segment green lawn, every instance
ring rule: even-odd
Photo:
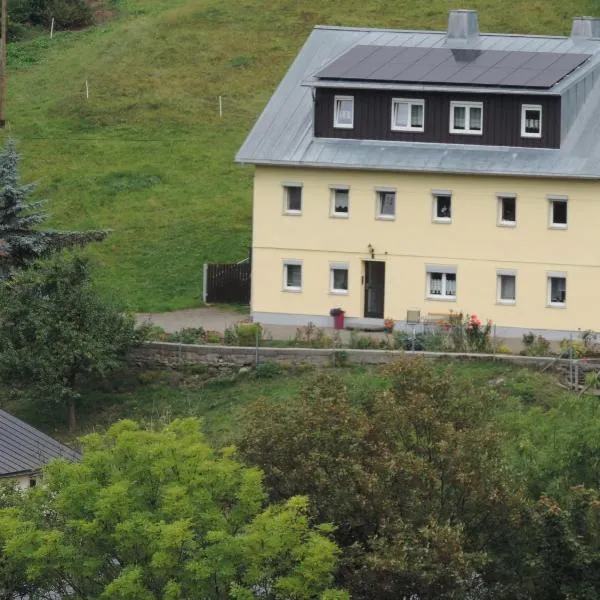
[[[444,28],[449,7],[478,8],[482,30],[561,34],[568,33],[571,16],[597,12],[597,2],[590,0],[431,1],[401,0],[349,0],[343,4],[315,0],[111,0],[118,10],[118,17],[91,30],[55,35],[9,46],[8,133],[18,140],[26,179],[39,181],[38,196],[51,198],[52,225],[67,228],[112,228],[111,238],[91,250],[98,262],[97,280],[105,290],[119,293],[131,309],[149,311],[176,309],[200,304],[202,264],[206,261],[235,261],[246,257],[251,233],[251,193],[252,169],[233,165],[233,156],[312,27],[318,23],[406,28]],[[223,99],[223,118],[218,115],[218,96]],[[87,79],[90,98],[84,94]]]

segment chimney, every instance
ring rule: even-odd
[[[446,41],[447,45],[455,47],[471,47],[477,44],[479,40],[479,28],[477,12],[473,10],[449,10],[448,29]]]
[[[573,19],[571,34],[571,39],[579,39],[600,38],[600,18],[588,16],[580,16]]]

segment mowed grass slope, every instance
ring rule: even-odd
[[[597,2],[588,0],[490,1],[347,0],[344,4],[314,0],[115,0],[119,16],[88,31],[62,33],[9,47],[8,135],[18,139],[25,178],[39,182],[37,196],[50,198],[51,225],[63,228],[111,228],[113,233],[107,241],[89,250],[98,262],[97,279],[103,289],[118,293],[132,310],[156,311],[187,307],[200,304],[202,263],[236,261],[246,257],[251,237],[251,195],[252,169],[233,164],[234,154],[314,25],[325,24],[434,29],[445,29],[448,8],[477,8],[483,31],[518,31],[528,33],[568,34],[572,15],[600,13]],[[223,118],[218,114],[218,96],[223,97]],[[88,81],[89,99],[84,91]]]

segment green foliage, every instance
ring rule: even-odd
[[[349,343],[349,347],[355,349],[360,349],[364,350],[369,349],[385,349],[389,348],[388,340],[384,338],[380,339],[367,335],[363,335],[356,331],[351,331]]]
[[[491,343],[490,336],[492,328],[492,323],[489,319],[484,326],[481,321],[475,314],[469,314],[457,313],[451,313],[447,322],[451,350],[455,352],[481,352],[486,353],[491,351]]]
[[[268,379],[272,379],[280,376],[282,371],[281,367],[278,362],[274,361],[264,361],[257,364],[254,373],[255,377],[259,378]]]
[[[0,510],[0,540],[6,563],[0,574],[0,590],[7,573],[26,571],[27,582],[39,596],[70,588],[77,590],[77,596],[94,599],[156,599],[201,598],[205,600],[247,600],[259,596],[265,600],[349,598],[331,587],[339,551],[329,537],[332,528],[324,526],[310,527],[307,498],[296,497],[266,507],[260,471],[241,465],[230,448],[217,455],[205,442],[197,421],[190,419],[173,422],[162,431],[145,430],[129,420],[113,425],[104,435],[92,434],[82,439],[83,453],[81,463],[53,462],[44,471],[44,485],[25,495],[15,508]]]
[[[203,342],[205,337],[205,330],[201,327],[193,328],[195,327],[187,327],[173,333],[167,334],[162,337],[162,341],[174,343],[195,344]]]
[[[50,27],[53,17],[55,21],[55,27],[63,29],[85,27],[93,22],[92,12],[85,0],[12,0],[9,4],[9,17],[17,23]]]
[[[347,351],[341,350],[335,350],[332,355],[332,365],[335,367],[343,367],[347,366],[349,361],[349,356]]]
[[[536,335],[530,332],[522,335],[522,340],[524,348],[520,353],[527,356],[550,356],[550,343],[543,335]]]
[[[336,331],[331,335],[327,334],[324,328],[320,328],[310,321],[307,325],[297,328],[295,336],[291,344],[300,347],[325,348],[329,348],[341,346],[341,341],[339,333]]]
[[[231,327],[229,327],[225,330],[223,339],[225,344],[237,346],[252,346],[261,345],[264,338],[264,332],[261,323],[237,323]]]
[[[465,386],[421,360],[405,360],[383,370],[392,388],[369,398],[360,407],[350,405],[347,387],[337,378],[323,374],[296,399],[276,408],[261,401],[251,408],[246,419],[247,427],[240,445],[244,457],[263,468],[274,501],[299,492],[311,495],[317,519],[337,523],[336,539],[344,551],[341,583],[351,590],[353,598],[395,599],[415,595],[422,598],[455,598],[465,591],[463,583],[474,570],[486,574],[488,586],[495,584],[496,575],[485,568],[494,548],[494,564],[512,572],[510,548],[519,536],[516,525],[524,501],[504,462],[501,436],[490,427],[491,414],[486,394]]]
[[[65,403],[69,406],[71,430],[75,428],[75,405],[80,396],[76,386],[78,378],[106,375],[123,364],[130,349],[141,341],[144,330],[136,330],[133,317],[123,314],[121,307],[100,297],[91,285],[88,261],[77,257],[69,257],[47,262],[42,262],[2,283],[0,288],[0,376],[5,383],[22,390],[45,402]]]
[[[418,351],[439,352],[448,351],[447,337],[440,329],[435,329],[413,334],[405,331],[398,331],[394,333],[394,344],[397,349],[408,351]]]
[[[45,201],[27,202],[27,198],[33,192],[34,184],[19,185],[18,163],[19,159],[14,141],[9,141],[0,154],[0,276],[6,277],[16,268],[27,267],[36,259],[72,246],[82,246],[93,241],[102,241],[108,233],[100,231],[78,232],[39,231],[38,226],[47,221],[47,215],[40,211]]]

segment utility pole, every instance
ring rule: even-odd
[[[5,116],[6,90],[6,66],[7,44],[7,0],[1,0],[0,29],[1,41],[1,50],[0,95],[0,129],[4,129],[6,121]]]

